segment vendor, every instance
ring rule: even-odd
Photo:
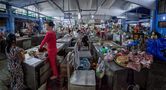
[[[79,31],[78,29],[77,33],[78,33],[77,39],[78,37],[78,49],[79,51],[82,45],[82,42],[83,34],[80,29]]]
[[[49,21],[45,23],[45,25],[47,32],[45,37],[42,42],[41,41],[39,52],[43,47],[43,45],[47,43],[48,47],[47,46],[48,54],[49,61],[52,71],[53,74],[50,79],[53,80],[57,78],[58,76],[58,72],[56,62],[57,51],[56,42],[56,34],[53,30],[54,26],[54,23],[51,21]]]
[[[9,34],[6,38],[7,45],[6,50],[6,55],[8,59],[8,69],[11,75],[10,88],[13,90],[23,90],[25,89],[24,84],[24,76],[22,66],[22,62],[24,61],[25,57],[23,51],[24,53],[24,50],[19,48],[19,47],[16,46],[16,36],[13,34]]]
[[[73,31],[69,29],[67,34],[63,36],[66,37],[72,37],[73,36],[72,32],[73,34]]]
[[[158,32],[154,32],[154,30],[151,35],[151,39],[156,39],[161,37],[161,36]]]
[[[100,32],[98,28],[96,26],[95,28],[97,37],[98,36],[100,36]]]

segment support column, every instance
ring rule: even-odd
[[[123,31],[127,32],[128,31],[127,28],[127,24],[125,19],[121,19],[122,29]]]
[[[6,27],[8,29],[6,29],[8,33],[15,33],[15,24],[14,19],[15,19],[13,14],[12,11],[11,5],[6,5],[8,15]]]
[[[43,29],[43,23],[44,25],[43,20],[40,16],[39,21],[39,27],[40,31],[39,29],[40,33]]]
[[[156,14],[155,10],[152,10],[151,13],[150,18],[151,16],[150,21],[150,26],[151,24],[150,28],[150,32],[157,30],[156,29]]]

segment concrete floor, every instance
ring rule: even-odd
[[[9,73],[7,69],[7,60],[0,60],[0,90],[8,90],[7,85],[9,85],[10,74]]]

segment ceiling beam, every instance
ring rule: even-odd
[[[89,7],[92,8],[92,4],[94,3],[92,3],[93,1],[94,0],[90,0],[89,3]]]
[[[124,1],[129,2],[135,4],[142,6],[142,5],[137,2],[137,3],[133,0],[134,1],[130,0],[126,0]]]
[[[64,9],[64,0],[63,1],[63,11]]]
[[[116,0],[112,0],[112,2],[110,4],[110,8],[111,8],[113,4],[114,4]]]
[[[103,0],[102,1],[102,2],[100,6],[101,7],[102,7],[106,1],[106,0],[103,1]]]
[[[37,4],[34,5],[34,7],[37,7],[35,8],[39,10],[37,11],[42,11],[42,8]]]
[[[79,10],[66,10],[68,11],[63,11],[66,12],[77,12]],[[90,9],[88,10],[80,10],[83,11],[96,11],[96,9]]]
[[[55,6],[59,8],[61,12],[62,11],[64,14],[64,11],[58,4],[53,1],[55,0],[47,0],[51,2],[52,2]]]
[[[33,5],[43,3],[47,2],[47,0],[45,1],[38,1],[40,2],[35,1],[34,3],[27,4],[19,7],[22,8]]]
[[[80,7],[79,1],[77,0],[76,1],[78,8],[79,12],[81,12],[82,11]]]
[[[12,6],[19,8],[19,7],[13,4],[7,2],[1,1],[0,2],[0,3]],[[23,7],[24,10],[33,12],[44,16],[48,16],[41,13],[34,11],[24,8]]]
[[[96,10],[94,14],[94,16],[97,12],[99,7],[99,3],[98,0],[96,0]]]
[[[151,7],[153,6],[149,7],[146,5],[144,5],[140,3],[142,1],[137,0],[139,1],[131,0],[124,0],[126,1],[134,4],[139,5],[146,8],[150,9],[154,9]]]

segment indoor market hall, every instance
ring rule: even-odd
[[[166,90],[166,74],[165,70],[166,66],[166,0],[0,0],[0,90]]]

